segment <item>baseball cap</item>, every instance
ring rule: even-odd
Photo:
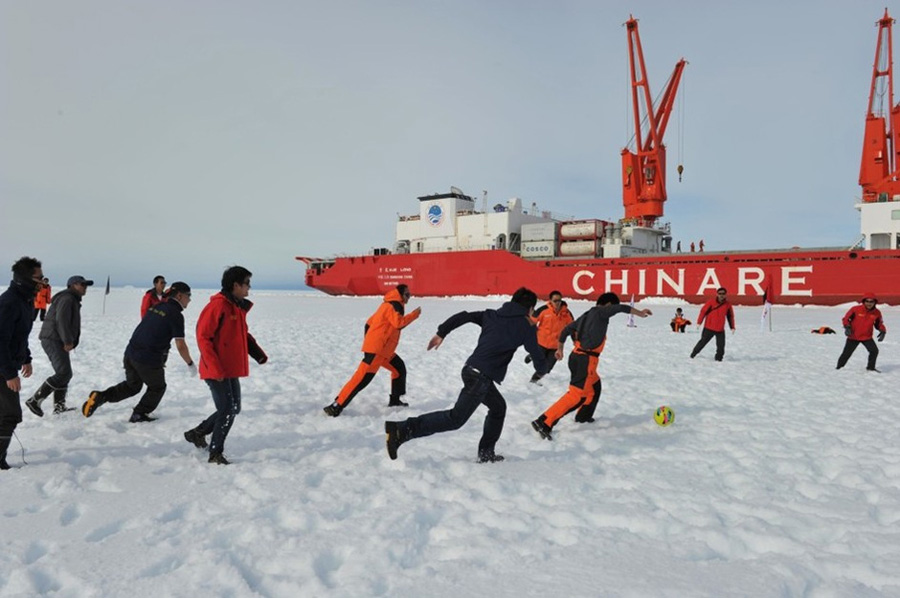
[[[75,275],[68,278],[67,286],[71,286],[75,284],[83,284],[86,286],[92,286],[94,283],[94,281],[85,279],[82,275]]]

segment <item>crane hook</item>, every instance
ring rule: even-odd
[[[682,174],[684,170],[684,169],[683,165],[679,164],[677,167],[677,171],[679,176],[679,182],[683,181],[682,180]]]

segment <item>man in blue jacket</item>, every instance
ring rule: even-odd
[[[437,334],[429,341],[428,350],[437,349],[450,332],[466,323],[477,323],[482,329],[475,349],[466,362],[461,374],[464,386],[452,409],[429,413],[400,422],[385,421],[387,451],[391,459],[396,459],[399,446],[409,440],[460,428],[466,423],[479,405],[484,404],[488,409],[478,450],[478,463],[501,462],[504,457],[495,453],[495,445],[501,435],[506,411],[506,402],[495,385],[503,382],[509,364],[519,346],[524,346],[532,357],[536,372],[542,376],[550,370],[544,352],[537,341],[536,330],[530,317],[537,301],[536,293],[521,287],[500,309],[457,313],[438,326]]]
[[[32,328],[33,316],[33,303],[36,293],[43,285],[43,273],[40,261],[30,257],[21,257],[12,267],[13,277],[9,289],[0,296],[0,373],[3,379],[0,383],[0,470],[10,469],[6,459],[8,447],[17,424],[22,421],[22,410],[20,401],[21,381],[19,375],[26,378],[32,375],[31,355],[28,344],[28,339]]]
[[[123,364],[126,375],[125,381],[101,391],[93,390],[82,407],[84,417],[90,417],[100,405],[107,403],[117,403],[134,396],[146,385],[147,390],[134,408],[129,423],[150,422],[158,419],[150,415],[159,405],[167,387],[165,375],[165,369],[171,343],[174,339],[176,349],[193,376],[198,374],[185,339],[184,312],[191,300],[191,288],[186,283],[179,281],[172,284],[162,302],[149,307],[133,333],[124,353]]]

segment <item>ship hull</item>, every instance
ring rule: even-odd
[[[380,295],[399,284],[407,284],[416,296],[471,296],[508,295],[525,285],[544,297],[552,290],[560,290],[566,297],[593,300],[605,291],[617,292],[622,298],[671,297],[694,303],[704,302],[720,286],[727,287],[732,302],[739,305],[760,305],[764,295],[775,304],[834,305],[856,301],[866,292],[874,292],[882,303],[900,304],[900,250],[849,251],[833,250],[799,250],[715,253],[681,253],[614,259],[592,258],[578,259],[526,260],[506,251],[487,250],[437,253],[395,254],[336,258],[332,264],[311,264],[306,273],[306,285],[333,295]]]

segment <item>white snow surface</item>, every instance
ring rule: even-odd
[[[231,466],[208,465],[207,454],[186,442],[182,435],[214,410],[208,387],[186,369],[174,348],[169,358],[168,389],[152,423],[130,424],[127,420],[138,398],[101,406],[89,420],[78,411],[39,419],[26,410],[17,431],[26,456],[14,438],[8,459],[15,469],[0,473],[0,596],[274,596],[508,597],[779,596],[838,597],[900,596],[900,434],[896,414],[900,308],[884,308],[888,337],[880,346],[879,374],[865,372],[865,350],[861,346],[843,371],[833,369],[845,337],[809,334],[813,327],[839,325],[846,307],[775,307],[772,332],[759,329],[760,308],[736,308],[737,333],[728,335],[725,362],[713,361],[714,341],[693,361],[687,356],[699,337],[695,325],[684,335],[667,328],[676,304],[641,303],[655,314],[627,329],[625,316],[614,317],[600,367],[604,390],[594,424],[576,424],[570,414],[556,426],[553,442],[542,440],[529,424],[566,390],[569,375],[564,360],[538,386],[527,383],[532,371],[519,350],[500,389],[508,404],[506,426],[496,450],[507,458],[500,464],[476,464],[476,449],[486,409],[481,407],[461,430],[410,441],[391,462],[384,449],[384,421],[452,407],[461,386],[459,373],[481,329],[470,324],[451,333],[437,352],[424,349],[439,323],[457,311],[499,307],[499,299],[412,299],[408,309],[422,306],[422,317],[404,331],[398,351],[408,366],[409,409],[387,408],[389,374],[383,370],[336,420],[322,412],[359,363],[363,325],[380,300],[253,290],[249,328],[271,358],[242,381],[243,406],[225,446]],[[123,379],[121,356],[137,320],[142,289],[112,289],[102,315],[103,287],[98,284],[84,300],[81,345],[74,351],[69,403],[80,406],[92,389],[103,389]],[[35,374],[23,387],[22,403],[51,372],[37,339],[37,325],[31,337]],[[194,324],[211,291],[196,291],[186,314],[189,346],[197,359]],[[657,427],[651,415],[663,403],[673,407],[677,418],[671,427]],[[590,304],[570,301],[577,316]],[[697,307],[684,305],[689,319],[696,320]]]

